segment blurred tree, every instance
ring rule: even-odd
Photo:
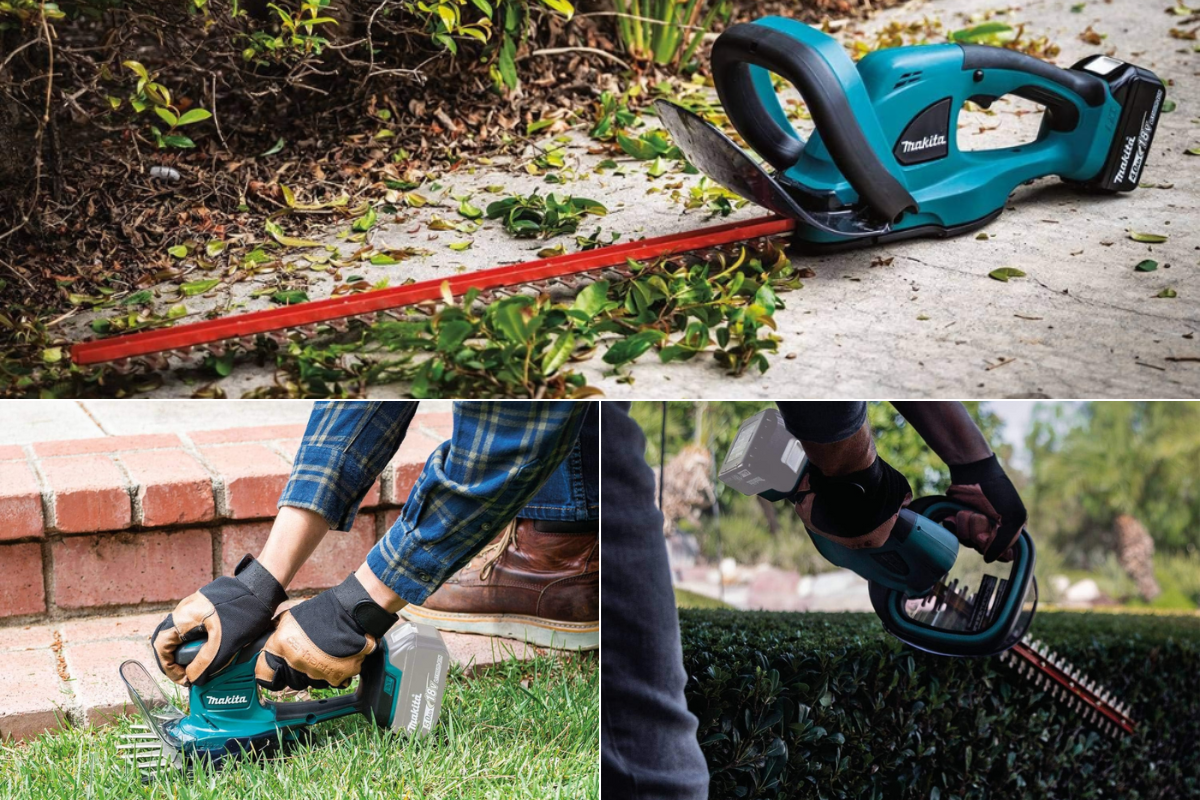
[[[1146,527],[1159,553],[1197,552],[1200,536],[1200,402],[1095,402],[1038,407],[1027,442],[1032,458],[1029,490],[1026,497],[1037,531],[1058,546],[1072,567],[1092,568],[1103,562],[1108,553],[1120,550],[1115,521],[1125,514]]]

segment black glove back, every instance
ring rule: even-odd
[[[181,601],[156,629],[150,637],[159,667],[171,680],[181,685],[202,684],[227,664],[241,648],[251,643],[270,627],[275,610],[287,597],[286,592],[270,573],[249,555],[245,555],[235,570],[234,576],[222,576]],[[207,638],[194,660],[185,667],[176,663],[174,655],[180,644]]]
[[[989,518],[993,524],[990,531],[976,533],[968,544],[983,553],[986,562],[993,562],[1005,555],[1026,525],[1027,513],[1019,494],[996,457],[994,453],[987,458],[964,465],[950,465],[952,485],[947,492],[948,497],[977,510]]]
[[[267,641],[256,665],[255,675],[259,684],[267,689],[345,688],[353,676],[358,674],[366,657],[376,649],[378,641],[398,619],[398,615],[386,611],[373,600],[352,573],[343,583],[281,614],[275,633]]]
[[[906,478],[877,455],[871,466],[857,472],[839,476],[827,476],[811,463],[797,493],[796,509],[809,531],[854,548],[874,548],[886,541],[899,511],[912,500],[911,488]]]

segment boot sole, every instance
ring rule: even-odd
[[[520,640],[537,646],[562,650],[596,650],[599,646],[599,621],[578,623],[550,620],[526,615],[506,614],[479,614],[439,611],[411,605],[407,605],[398,613],[408,620],[432,625],[440,630],[494,636]]]

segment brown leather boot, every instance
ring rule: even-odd
[[[515,638],[540,646],[571,650],[591,650],[599,647],[599,557],[597,523],[566,523],[519,519],[508,525],[496,539],[428,598],[422,606],[406,605],[399,613],[410,620],[430,624],[442,630]]]

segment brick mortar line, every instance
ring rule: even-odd
[[[28,540],[41,545],[42,569],[46,610],[38,613],[0,617],[0,631],[34,625],[50,625],[58,621],[129,614],[171,609],[178,601],[131,603],[116,603],[70,609],[57,606],[53,574],[53,544],[68,539],[84,536],[136,534],[140,531],[123,530],[88,534],[50,534],[43,538]],[[213,578],[219,577],[223,560],[223,541],[220,535],[221,529],[231,524],[258,524],[274,518],[257,518],[237,521],[212,521],[203,525],[179,525],[168,528],[153,528],[147,530],[168,533],[199,529],[209,533],[212,543],[213,560],[212,571]],[[381,505],[362,512],[373,516],[376,542],[387,532],[386,514],[399,506]],[[317,592],[321,589],[302,589],[289,594],[304,595],[309,592]],[[0,545],[0,552],[5,545],[27,542],[6,542]]]
[[[73,679],[63,652],[64,646],[60,630],[52,629],[53,643],[50,649],[54,655],[56,670],[59,680],[60,693],[63,697],[61,708],[67,718],[74,726],[86,726],[87,722],[86,711],[71,682]]]
[[[228,489],[223,478],[220,473],[204,456],[198,447],[187,433],[180,433],[179,436],[183,444],[183,449],[193,455],[201,465],[209,473],[214,501],[214,513],[217,518],[228,518],[230,514],[228,495]]]
[[[141,486],[134,481],[131,474],[116,453],[108,454],[104,454],[114,463],[125,481],[124,487],[130,498],[131,516],[131,527],[144,521],[144,513],[139,495]]]
[[[254,443],[261,444],[279,456],[288,463],[290,467],[294,466],[295,458],[297,454],[295,450],[290,448],[286,450],[282,447],[282,443],[288,440],[278,439],[271,440],[262,440]]]
[[[181,440],[179,444],[145,447],[126,447],[115,450],[56,454],[35,456],[41,460],[48,460],[83,457],[93,455],[100,455],[115,456],[126,453],[133,453],[154,452],[187,449],[187,445],[184,441],[186,434],[176,434]],[[264,439],[258,440],[231,442],[206,443],[198,446],[207,447],[231,447],[243,445],[258,444],[268,445],[274,442],[285,441],[287,439]],[[86,439],[82,440],[55,440],[18,446],[31,448],[36,444],[43,444],[56,443],[60,441],[102,441],[97,439]],[[0,459],[0,463],[11,461],[17,461],[21,459]]]
[[[119,530],[104,530],[85,532],[77,532],[45,531],[42,535],[21,537],[0,541],[0,553],[5,546],[33,543],[56,542],[90,536],[115,536],[125,534],[139,535],[157,533],[173,534],[193,530],[209,530],[231,525],[249,524],[274,521],[274,517],[263,517],[238,518],[214,517],[213,519],[156,526],[135,525]],[[378,504],[360,509],[361,513],[373,513],[402,507],[404,503],[393,501],[384,502],[382,496]]]
[[[59,631],[61,623],[73,621],[124,617],[157,612],[168,613],[178,604],[179,599],[159,602],[111,604],[80,609],[56,609],[54,614],[24,615],[0,619],[0,635],[9,630],[24,629],[33,626],[48,626],[54,631]],[[288,590],[289,599],[308,598],[324,591],[322,587]],[[14,648],[0,647],[0,652],[6,652],[14,649],[18,651],[41,648]],[[105,637],[104,641],[132,638],[128,635]],[[89,639],[89,643],[98,639]]]
[[[26,444],[21,447],[26,456],[26,463],[34,473],[38,486],[43,515],[43,539],[47,531],[57,530],[57,519],[54,504],[55,494],[47,479],[42,471],[40,462],[35,453],[32,444]]]

